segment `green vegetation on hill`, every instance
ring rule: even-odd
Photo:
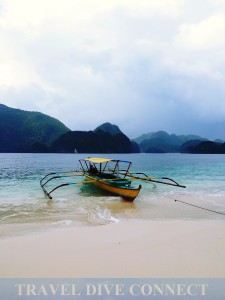
[[[45,152],[47,146],[57,138],[63,134],[69,131],[69,130],[66,126],[56,119],[44,114],[37,112],[31,112],[18,109],[11,108],[4,105],[0,103],[0,152]]]
[[[122,133],[122,132],[117,125],[112,124],[108,122],[107,122],[105,123],[104,123],[96,128],[94,131],[97,132],[99,130],[103,131],[104,132],[110,133],[111,135],[115,135],[121,133]]]
[[[86,132],[82,131],[71,131],[64,134],[52,143],[50,150],[51,152],[64,153],[73,153],[76,151],[79,153],[130,153],[135,152],[132,142],[123,133],[119,133],[115,135],[110,134],[110,133],[99,130],[97,131],[90,131]]]
[[[143,135],[135,139],[134,141],[138,142],[140,149],[141,152],[152,153],[159,153],[176,152],[180,152],[180,149],[183,144],[188,141],[192,140],[196,140],[203,141],[204,139],[198,136],[194,135],[181,135],[171,134],[171,135],[164,131],[157,131],[159,132],[154,132],[146,134]]]
[[[182,152],[197,154],[225,154],[225,143],[221,143],[210,141],[205,141],[196,143],[195,144],[193,140],[193,143],[188,145],[188,149],[186,144],[185,147],[185,151]]]
[[[181,135],[169,134],[163,131],[159,131],[157,132],[153,132],[142,135],[134,140],[139,144],[140,150],[141,152],[150,153],[182,153],[211,154],[225,154],[225,144],[223,140],[209,141],[206,139],[196,135]]]
[[[99,126],[93,131],[71,131],[62,123],[56,119],[39,112],[32,112],[11,108],[0,103],[0,152],[36,152],[43,153],[47,152],[60,153],[73,153],[77,151],[79,153],[137,153],[141,152],[150,153],[163,153],[170,152],[193,153],[212,153],[225,154],[225,143],[221,140],[217,140],[213,142],[195,135],[184,135],[168,134],[167,132],[161,131],[144,134],[132,141],[126,135],[122,133],[118,126],[107,122]]]

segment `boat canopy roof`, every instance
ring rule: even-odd
[[[97,163],[101,164],[102,163],[106,163],[110,161],[114,162],[118,162],[131,163],[130,161],[120,160],[111,159],[107,158],[91,157],[87,157],[89,158],[85,158],[84,161],[88,161],[92,163]]]
[[[104,158],[102,158],[90,157],[83,160],[88,161],[89,161],[93,163],[105,163],[111,161],[112,161],[112,159]]]

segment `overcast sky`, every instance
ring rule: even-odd
[[[43,112],[59,119],[72,130],[92,130],[102,123],[108,121],[119,126],[124,133],[133,138],[150,131],[164,130],[170,133],[183,134],[192,133],[211,138],[225,138],[225,0],[0,0],[0,103],[16,108]]]

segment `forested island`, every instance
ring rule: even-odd
[[[133,140],[129,139],[119,128],[118,126],[107,122],[90,131],[73,131],[66,127],[62,122],[43,113],[26,111],[9,107],[0,103],[0,152],[5,153],[84,153],[137,153],[141,152],[148,153],[172,153],[225,154],[225,142],[222,140],[211,141],[196,135],[183,135],[169,134],[165,131],[151,132],[140,136]]]

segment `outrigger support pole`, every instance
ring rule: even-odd
[[[42,187],[42,188],[46,196],[48,196],[49,199],[53,199],[52,198],[50,194],[54,191],[62,187],[70,185],[81,184],[85,184],[96,181],[94,180],[90,180],[88,181],[76,182],[64,183],[59,185],[54,188],[49,192],[48,193],[44,187]]]
[[[77,172],[83,172],[80,170],[73,170],[69,171],[57,172],[53,172],[49,173],[43,177],[40,181],[40,183],[43,183],[41,182],[49,176],[52,175],[57,175],[61,177],[65,176],[64,174],[76,173]]]
[[[65,175],[68,174],[79,172],[82,172],[79,170],[74,170],[70,171],[58,172],[53,172],[49,173],[43,177],[40,181],[41,188],[42,188],[46,196],[48,196],[48,198],[52,199],[52,197],[50,195],[51,192],[56,189],[70,184],[66,183],[62,184],[59,186],[58,186],[48,193],[46,189],[45,190],[45,185],[52,180],[55,179],[66,177],[70,177],[81,176],[80,174],[78,175],[79,174]],[[44,183],[43,181],[46,179],[46,180]],[[56,175],[57,176],[52,176],[54,175]],[[50,178],[47,177],[51,176]]]
[[[49,193],[42,187],[46,196],[48,196],[49,199],[53,199],[52,198],[50,194],[57,189],[65,186],[69,185],[69,183],[66,183],[62,184],[56,187],[49,192]]]
[[[174,180],[168,177],[162,177],[162,179],[171,181],[172,182],[168,182],[156,179],[149,177],[144,173],[139,172],[137,173],[132,173],[128,172],[127,176],[136,179],[158,183],[162,184],[169,185],[177,187],[185,188],[187,187],[178,183]],[[145,178],[143,178],[138,176],[132,175],[135,174],[140,174],[145,176]]]

